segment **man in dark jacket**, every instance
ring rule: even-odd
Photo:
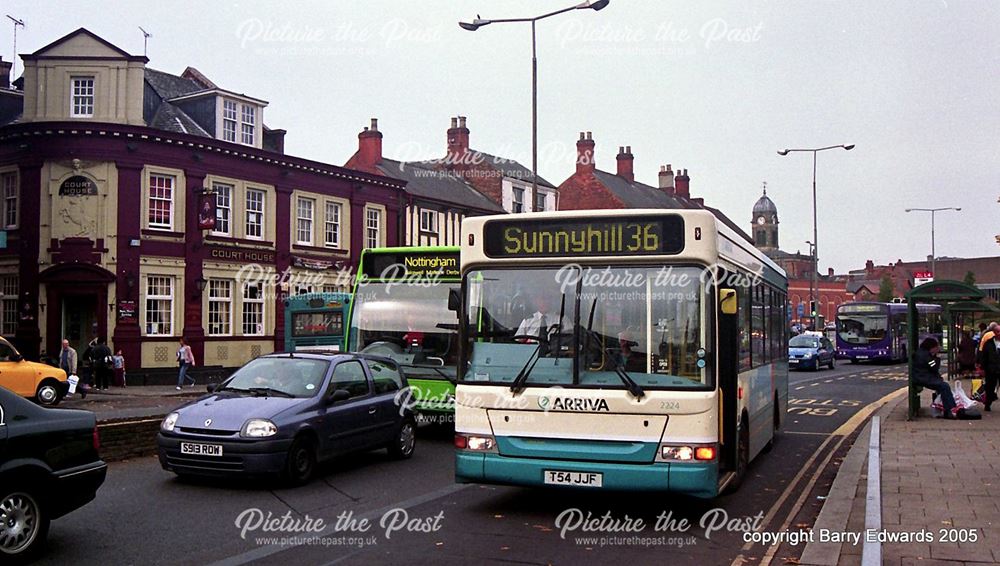
[[[953,410],[956,405],[955,399],[950,387],[940,376],[940,361],[937,355],[940,350],[938,342],[934,337],[928,337],[922,342],[914,355],[912,380],[914,384],[936,391],[942,400],[944,411],[942,417],[947,419],[956,418]]]
[[[93,369],[96,380],[96,388],[99,390],[107,390],[109,387],[113,370],[112,367],[112,354],[104,339],[100,338],[92,351],[92,361]]]
[[[986,396],[985,410],[990,411],[990,406],[992,402],[998,399],[996,389],[1000,380],[1000,334],[995,333],[992,339],[984,343],[981,353],[982,366],[985,374],[985,380]]]

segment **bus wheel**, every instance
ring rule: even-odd
[[[741,420],[737,450],[737,460],[736,464],[735,477],[728,487],[727,492],[732,493],[738,490],[745,478],[749,464],[749,425],[745,416]]]

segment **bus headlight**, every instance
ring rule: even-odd
[[[661,445],[659,460],[664,461],[710,461],[716,459],[716,447],[713,443],[709,445]]]
[[[494,437],[489,436],[455,434],[454,444],[457,449],[484,452],[496,452],[496,443]]]

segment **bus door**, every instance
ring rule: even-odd
[[[720,409],[719,418],[721,430],[720,462],[724,470],[736,470],[737,464],[738,390],[739,386],[740,348],[741,341],[739,320],[742,316],[735,314],[725,314],[725,310],[742,309],[749,301],[746,296],[749,290],[741,286],[734,289],[717,289],[715,309],[719,320],[717,337],[718,351],[718,366],[716,370],[720,393]]]

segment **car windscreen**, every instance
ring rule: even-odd
[[[226,384],[224,389],[241,391],[262,390],[274,390],[296,397],[306,398],[314,396],[322,389],[322,385],[330,365],[329,361],[317,359],[286,357],[266,357],[253,360],[235,372]]]
[[[789,345],[790,347],[805,348],[814,348],[819,347],[819,341],[817,338],[806,336],[796,336],[790,340]]]

